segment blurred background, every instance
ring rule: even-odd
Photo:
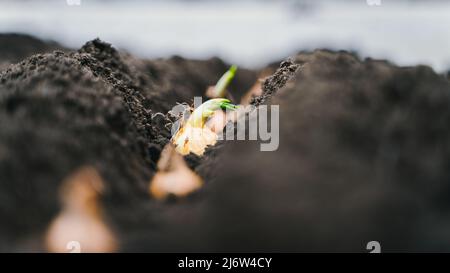
[[[151,58],[178,55],[189,58],[205,59],[216,55],[227,61],[251,68],[255,68],[286,57],[298,51],[318,48],[341,49],[356,51],[363,57],[386,58],[400,65],[427,64],[439,72],[447,71],[450,67],[450,1],[364,0],[331,1],[323,0],[262,0],[205,0],[117,1],[95,0],[0,0],[0,33],[16,32],[30,34],[42,39],[50,39],[70,48],[78,48],[87,41],[97,37],[141,57]]]

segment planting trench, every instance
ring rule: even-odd
[[[300,54],[264,72],[241,69],[229,89],[235,101],[239,101],[263,73],[271,75],[262,84],[263,93],[251,103],[280,105],[280,143],[278,151],[260,152],[258,141],[225,141],[207,150],[203,157],[191,155],[185,157],[186,164],[206,182],[200,190],[184,198],[156,200],[149,195],[149,184],[156,171],[161,151],[171,138],[166,113],[177,103],[192,103],[193,96],[203,96],[208,86],[213,85],[229,66],[219,59],[196,61],[176,57],[157,60],[142,60],[115,49],[105,42],[95,39],[76,51],[59,47],[42,49],[47,54],[21,53],[23,60],[14,65],[5,65],[0,75],[0,226],[0,251],[48,250],[44,241],[50,225],[62,208],[59,191],[69,176],[86,166],[97,171],[104,185],[99,201],[105,223],[117,241],[118,251],[365,251],[365,241],[382,241],[384,250],[448,250],[450,241],[447,237],[450,187],[449,157],[450,85],[447,78],[424,66],[401,68],[384,61],[362,60],[350,53],[319,50]],[[11,58],[0,63],[18,62]]]

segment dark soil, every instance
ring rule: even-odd
[[[9,34],[0,34],[0,70],[4,69],[10,64],[19,62],[35,54],[41,53],[45,53],[50,52],[56,50],[60,50],[67,51],[67,49],[57,43],[53,41],[44,41],[40,40],[28,35],[16,34],[13,33]]]
[[[42,247],[34,242],[41,237],[50,220],[59,210],[57,191],[63,178],[80,166],[89,165],[96,167],[107,182],[107,189],[104,198],[104,205],[112,223],[117,222],[117,230],[124,226],[128,230],[123,233],[133,236],[133,228],[155,229],[154,219],[158,214],[148,193],[148,184],[154,172],[159,153],[170,137],[168,129],[164,126],[169,121],[160,116],[152,117],[158,112],[165,113],[178,102],[190,102],[194,96],[202,94],[208,86],[213,84],[229,66],[218,59],[207,61],[190,61],[178,57],[168,60],[146,61],[135,59],[127,54],[119,52],[106,43],[94,39],[78,51],[65,53],[61,51],[40,55],[35,55],[15,65],[10,66],[0,74],[0,117],[2,128],[0,135],[0,219],[9,225],[0,225],[0,239],[3,250],[31,250]],[[244,69],[230,90],[244,90],[250,87],[256,79],[256,73]],[[17,55],[27,56],[29,52],[19,51]],[[38,48],[51,51],[52,46]],[[13,40],[22,43],[15,35]],[[132,215],[130,209],[136,211]]]
[[[300,54],[291,61],[286,61],[263,84],[264,94],[252,103],[280,104],[280,148],[274,152],[260,152],[257,141],[226,141],[209,150],[203,158],[187,156],[188,164],[206,180],[205,188],[185,199],[158,202],[149,197],[148,186],[161,150],[170,137],[166,124],[170,121],[157,113],[166,113],[178,102],[190,102],[195,95],[202,95],[208,85],[213,85],[229,66],[218,59],[196,61],[175,57],[165,60],[141,60],[122,52],[99,40],[93,40],[77,51],[53,52],[50,45],[38,50],[49,53],[34,55],[0,72],[0,220],[0,251],[43,250],[42,237],[51,220],[60,210],[57,192],[63,178],[80,166],[89,165],[98,169],[105,181],[106,190],[102,198],[108,223],[118,235],[121,251],[365,251],[366,243],[373,240],[381,242],[383,251],[448,251],[450,244],[447,221],[450,173],[449,162],[450,83],[445,75],[438,75],[426,66],[400,68],[383,61],[361,60],[355,55],[343,52],[318,51]],[[236,100],[255,82],[258,72],[242,69],[230,90]],[[5,63],[19,61],[0,55]],[[16,52],[24,58],[32,54]]]
[[[179,228],[184,220],[192,222],[192,229],[177,229],[171,234],[179,234],[177,242],[189,250],[222,251],[365,251],[366,243],[373,240],[380,241],[383,251],[448,251],[450,246],[448,217],[450,212],[450,174],[449,170],[450,150],[450,85],[447,79],[424,66],[400,68],[383,61],[366,60],[362,61],[353,55],[342,52],[317,51],[310,54],[299,54],[294,61],[303,65],[292,82],[278,90],[271,103],[280,105],[280,148],[275,152],[260,152],[257,142],[227,142],[219,157],[220,167],[215,174],[217,179],[204,188],[204,200],[187,208],[174,208],[175,213],[166,221],[172,223],[179,214],[189,213],[189,218],[182,219],[174,226]],[[191,239],[188,243],[183,238]]]

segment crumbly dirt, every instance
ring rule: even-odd
[[[449,162],[450,142],[448,126],[450,119],[450,83],[445,77],[424,66],[400,68],[383,61],[361,60],[356,56],[343,52],[316,51],[299,55],[293,60],[302,65],[294,79],[278,91],[269,103],[280,105],[280,146],[276,152],[260,152],[258,141],[227,142],[218,159],[220,166],[215,173],[216,179],[205,187],[203,201],[186,208],[177,207],[167,221],[177,222],[171,235],[178,234],[174,242],[191,251],[252,251],[335,252],[346,251],[366,252],[366,243],[375,240],[381,243],[382,251],[446,251],[450,248],[448,216],[450,211]],[[178,220],[175,215],[189,213],[190,227],[183,225],[183,231],[177,228],[186,218]]]
[[[66,50],[52,52],[52,46],[44,47],[38,52],[16,52],[19,60],[1,55],[0,63],[20,62],[3,69],[0,75],[0,220],[0,251],[44,251],[42,241],[44,232],[61,207],[57,192],[64,178],[82,165],[94,166],[107,184],[101,200],[108,224],[118,236],[121,251],[179,252],[188,251],[365,251],[366,243],[373,240],[381,242],[383,251],[448,251],[450,244],[447,222],[449,187],[449,161],[450,84],[446,75],[439,75],[426,66],[400,68],[387,62],[361,58],[346,52],[317,51],[301,53],[289,60],[282,62],[276,72],[263,82],[263,95],[254,99],[252,104],[280,104],[280,147],[275,152],[260,152],[258,141],[226,141],[208,150],[204,157],[186,156],[189,166],[205,179],[205,187],[188,198],[158,202],[148,195],[148,184],[154,174],[160,151],[170,138],[165,114],[177,103],[189,103],[217,81],[229,65],[216,58],[205,61],[186,60],[180,57],[155,60],[140,60],[98,39],[89,42],[77,51]],[[230,90],[236,102],[253,85],[260,71],[241,69]]]
[[[2,126],[0,133],[0,217],[5,224],[0,227],[1,250],[31,250],[42,247],[39,241],[49,222],[60,209],[57,192],[64,177],[81,166],[88,165],[97,168],[107,183],[103,198],[107,216],[111,224],[121,232],[121,227],[154,228],[155,206],[148,193],[148,184],[155,170],[156,162],[163,147],[169,141],[170,133],[166,125],[169,121],[164,115],[177,103],[190,102],[195,95],[201,95],[209,85],[213,85],[229,66],[218,59],[203,61],[193,61],[175,57],[168,60],[149,61],[136,59],[128,54],[116,50],[111,45],[97,39],[87,43],[78,51],[56,51],[44,54],[37,54],[27,58],[31,51],[53,51],[52,44],[14,52],[18,56],[23,56],[24,60],[15,65],[9,65],[0,73],[0,118]],[[250,87],[256,79],[256,72],[244,69],[229,90],[244,90]],[[189,161],[191,166],[199,165],[200,157]],[[15,61],[9,53],[4,62]],[[23,38],[13,36],[15,42],[22,43]],[[132,237],[133,228],[129,228]]]
[[[0,70],[5,69],[8,65],[19,62],[35,54],[43,53],[47,53],[56,50],[67,51],[68,49],[64,47],[53,41],[43,41],[36,38],[32,36],[20,34],[11,33],[9,34],[0,34]]]

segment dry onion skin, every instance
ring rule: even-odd
[[[186,155],[190,153],[193,153],[201,157],[207,147],[215,145],[218,137],[216,132],[212,130],[210,126],[205,126],[207,120],[215,115],[217,110],[234,110],[238,108],[227,99],[219,98],[217,99],[212,99],[207,101],[194,110],[189,118],[173,137],[171,141],[175,146],[176,151],[182,155]]]
[[[201,188],[203,184],[202,179],[189,168],[184,160],[183,156],[179,154],[171,143],[168,143],[162,151],[157,167],[158,167],[158,171],[154,176],[150,184],[150,194],[157,199],[164,199],[171,195],[178,197],[184,197]]]
[[[53,220],[48,229],[45,240],[47,251],[58,253],[65,253],[71,251],[72,246],[76,245],[80,248],[74,252],[86,252],[90,253],[107,252],[116,252],[118,244],[114,235],[103,219],[101,209],[98,198],[103,189],[103,183],[102,179],[96,170],[91,167],[82,167],[67,178],[63,183],[61,194],[61,200],[63,204],[62,210],[57,217]]]
[[[208,100],[204,103],[194,110],[187,120],[182,125],[162,151],[157,165],[158,171],[151,180],[149,190],[151,195],[157,199],[164,199],[169,196],[184,197],[201,188],[203,184],[202,179],[194,172],[189,168],[184,160],[183,156],[192,153],[202,157],[206,148],[216,144],[218,138],[217,131],[222,130],[225,123],[224,120],[226,116],[222,111],[227,109],[234,110],[238,107],[230,103],[230,100],[222,98]]]

